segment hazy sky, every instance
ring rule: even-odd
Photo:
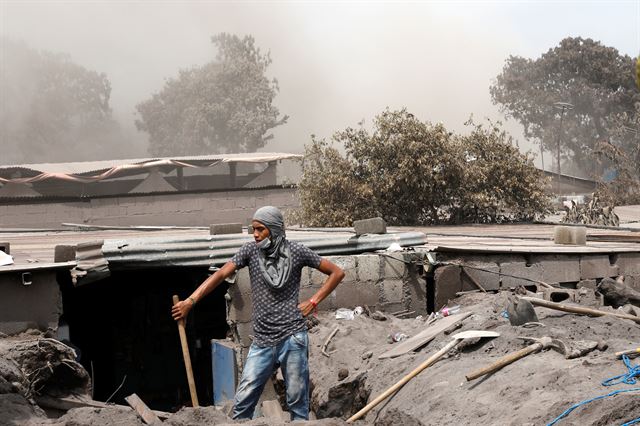
[[[491,104],[488,88],[510,54],[536,58],[567,36],[590,37],[633,57],[640,53],[640,1],[535,1],[365,2],[283,2],[149,1],[0,1],[0,33],[25,41],[33,48],[68,53],[74,61],[90,69],[106,73],[112,84],[112,107],[128,136],[144,150],[146,135],[134,130],[135,105],[161,89],[166,78],[176,76],[179,69],[204,64],[216,56],[209,37],[220,32],[253,35],[261,49],[270,51],[273,61],[270,74],[278,79],[281,89],[275,101],[282,113],[290,115],[289,123],[275,130],[275,138],[264,150],[300,152],[312,133],[323,137],[363,119],[369,120],[387,106],[394,108],[406,107],[423,120],[441,121],[451,129],[461,131],[468,116],[501,118],[497,108]],[[517,133],[518,127],[512,124],[510,128]]]

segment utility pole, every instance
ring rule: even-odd
[[[565,111],[573,109],[574,106],[572,104],[564,102],[554,102],[554,107],[561,110],[560,123],[557,139],[557,167],[558,171],[557,182],[557,192],[558,198],[560,195],[560,188],[561,172],[561,168],[560,151],[562,130],[563,118]]]

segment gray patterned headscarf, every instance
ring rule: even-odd
[[[265,206],[257,210],[252,219],[259,222],[270,230],[269,242],[264,241],[259,244],[260,266],[265,281],[274,289],[281,289],[287,281],[289,277],[291,268],[291,260],[289,244],[286,239],[283,216],[278,208],[271,206]]]

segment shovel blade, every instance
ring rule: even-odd
[[[478,338],[487,337],[497,337],[501,335],[497,332],[491,331],[473,330],[469,330],[454,334],[451,338],[458,339]]]

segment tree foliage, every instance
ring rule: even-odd
[[[3,53],[2,70],[0,74],[0,92],[2,100],[0,108],[0,137],[3,148],[3,163],[67,161],[106,158],[126,148],[119,127],[112,117],[109,103],[112,86],[105,75],[89,70],[73,62],[65,55],[35,51],[23,43],[2,37],[0,47]]]
[[[162,90],[137,106],[140,119],[136,121],[138,129],[149,133],[150,139],[150,152],[155,155],[198,154],[221,152],[252,152],[262,147],[272,136],[268,131],[286,122],[287,116],[281,117],[278,109],[272,103],[279,89],[276,79],[268,80],[266,71],[271,62],[270,55],[262,53],[251,36],[240,37],[222,33],[211,39],[218,49],[216,61],[197,67],[181,71],[178,77],[167,81]]]
[[[498,123],[489,123],[488,127],[468,122],[472,132],[465,137],[448,131],[443,125],[423,122],[404,109],[397,111],[386,110],[374,119],[372,132],[363,127],[349,128],[335,133],[330,142],[313,138],[310,145],[306,146],[302,178],[298,188],[302,208],[296,218],[301,223],[311,226],[350,226],[353,220],[380,215],[393,225],[474,222],[497,222],[511,220],[527,220],[547,212],[548,200],[546,182],[529,157],[519,153]],[[335,145],[344,147],[345,155],[341,155]]]
[[[633,112],[625,112],[617,116],[615,120],[617,124],[613,132],[611,141],[601,141],[596,145],[595,154],[599,162],[605,167],[609,167],[611,179],[599,178],[597,196],[609,205],[640,204],[640,103],[637,103]],[[632,142],[626,150],[619,141],[628,139]]]
[[[604,46],[595,40],[569,37],[562,40],[559,44],[535,60],[518,56],[510,56],[490,91],[494,103],[499,105],[506,115],[514,118],[523,125],[525,137],[542,142],[547,149],[555,151],[557,142],[561,141],[562,157],[571,159],[580,167],[586,169],[598,141],[609,141],[615,126],[615,118],[626,111],[632,111],[636,102],[640,101],[640,95],[634,85],[635,58],[620,54],[615,48]],[[558,101],[573,104],[573,109],[564,113],[562,125],[560,130],[560,116],[563,110],[553,107]],[[633,140],[626,134],[619,142],[623,150],[628,150]]]

